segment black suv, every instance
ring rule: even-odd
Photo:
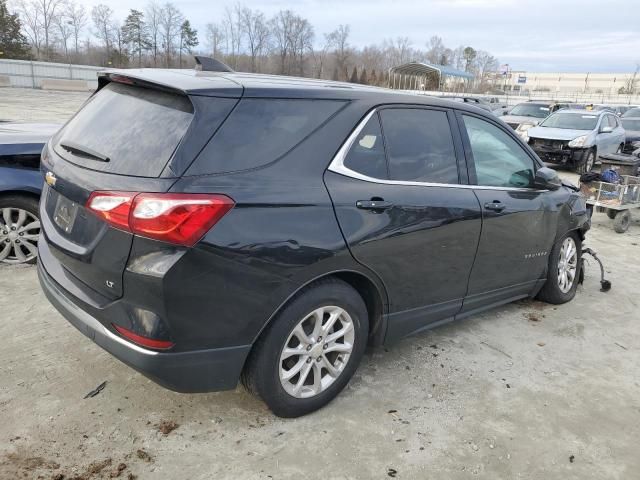
[[[574,297],[581,269],[581,243],[590,222],[582,196],[561,182],[505,124],[485,111],[465,104],[348,84],[250,74],[142,69],[104,72],[96,93],[47,145],[40,164],[47,184],[41,199],[42,238],[39,244],[39,277],[47,297],[75,327],[113,355],[165,387],[182,392],[201,392],[235,388],[239,378],[279,416],[298,416],[324,406],[349,382],[367,345],[379,345],[450,320],[459,319],[500,304],[534,296],[556,304]]]

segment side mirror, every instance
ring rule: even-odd
[[[607,126],[606,127],[602,127],[600,130],[600,133],[612,133],[613,131],[613,127]]]
[[[562,184],[560,179],[556,171],[550,168],[546,167],[542,167],[536,171],[534,182],[534,188],[542,190],[556,190],[560,188]]]

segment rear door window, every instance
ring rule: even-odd
[[[388,179],[387,164],[381,130],[378,115],[374,114],[364,127],[352,145],[344,161],[344,166],[351,170],[366,176],[379,179]]]
[[[333,100],[281,99],[262,99],[247,98],[242,99],[193,164],[185,175],[196,175],[225,173],[250,169],[265,165],[279,159],[294,148],[325,122],[343,106],[346,102]]]
[[[95,94],[55,138],[54,143],[56,152],[70,162],[90,169],[126,175],[149,177],[159,177],[187,130],[193,117],[193,106],[186,96],[155,90],[114,83],[110,83]]]
[[[457,163],[452,135],[446,111],[415,108],[382,109],[380,115],[387,148],[389,175],[390,180],[410,181],[447,184],[455,184],[459,183]]]

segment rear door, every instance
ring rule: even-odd
[[[60,282],[66,285],[74,285],[86,292],[85,286],[99,294],[98,300],[113,300],[123,295],[122,278],[134,236],[123,229],[112,228],[84,207],[93,191],[134,192],[166,192],[174,182],[175,178],[160,178],[163,172],[180,152],[181,142],[195,121],[193,104],[186,95],[128,85],[111,83],[97,92],[49,143],[43,153],[41,169],[48,184],[43,192],[41,203],[42,230],[47,240],[39,246],[42,265]]]
[[[391,305],[387,339],[397,338],[419,329],[429,323],[455,315],[461,307],[481,230],[480,208],[472,189],[461,186],[467,181],[458,130],[450,128],[455,116],[445,109],[390,107],[372,112],[355,131],[334,160],[325,175],[325,182],[332,198],[339,223],[353,256],[376,273],[386,285]]]
[[[529,294],[544,274],[554,235],[557,215],[552,207],[549,192],[533,189],[533,181],[538,164],[526,149],[513,136],[510,131],[497,123],[472,114],[458,113],[468,159],[472,160],[469,171],[470,182],[477,185],[475,192],[482,208],[483,224],[476,258],[469,282],[468,295],[462,311],[466,312]]]

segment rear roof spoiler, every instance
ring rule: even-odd
[[[213,58],[209,57],[201,56],[194,56],[196,63],[195,69],[200,71],[223,72],[228,72],[233,73],[234,71],[228,66],[222,62]]]

